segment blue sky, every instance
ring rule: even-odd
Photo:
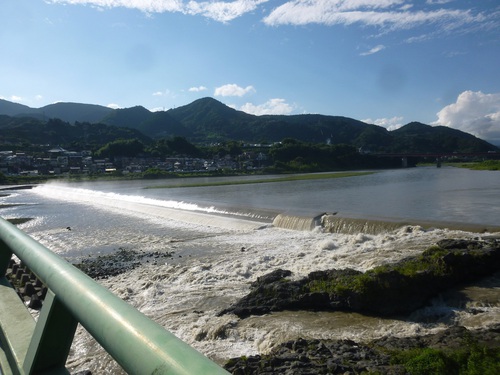
[[[500,141],[500,3],[496,0],[224,0],[0,0],[0,98],[38,108],[59,101],[98,104],[117,108],[141,105],[151,110],[168,109],[188,104],[199,98],[210,96],[234,108],[255,114],[288,114],[311,113],[347,116],[392,129],[412,121],[451,126],[487,139]]]

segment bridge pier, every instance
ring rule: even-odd
[[[408,168],[408,159],[407,157],[403,157],[401,158],[402,164],[402,168]]]

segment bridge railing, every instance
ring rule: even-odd
[[[70,374],[65,365],[78,323],[82,325],[118,363],[129,374],[228,374],[225,370],[179,339],[70,264],[7,221],[0,217],[0,374]],[[36,322],[5,276],[12,254],[15,254],[48,289],[40,314]]]

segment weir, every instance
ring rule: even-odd
[[[273,221],[273,226],[286,229],[305,231],[309,231],[320,225],[321,225],[321,220],[324,214],[317,215],[313,217],[292,215],[283,213],[284,214],[278,214]]]
[[[310,231],[317,227],[321,227],[324,232],[334,233],[351,234],[361,233],[370,234],[375,234],[392,231],[405,225],[409,225],[408,223],[380,221],[363,219],[346,218],[337,216],[335,213],[323,213],[313,216],[305,216],[286,214],[283,213],[276,216],[273,222],[274,227],[286,229],[304,231]]]
[[[78,323],[82,325],[128,374],[184,374],[229,374],[225,370],[182,341],[99,284],[69,263],[36,241],[7,221],[0,217],[0,374],[70,374],[65,365]],[[36,322],[5,276],[13,254],[18,257],[21,261],[48,289],[39,317]]]
[[[376,234],[390,232],[405,226],[417,225],[427,229],[437,228],[467,231],[478,233],[494,233],[500,231],[500,226],[465,223],[443,222],[416,220],[412,220],[412,222],[404,221],[374,220],[342,217],[335,214],[323,213],[315,216],[303,216],[287,214],[280,214],[276,216],[273,222],[274,227],[293,230],[306,231],[312,230],[317,227],[320,227],[322,231],[330,233],[353,234],[363,233],[366,234]]]
[[[338,217],[333,215],[325,215],[322,219],[322,224],[324,231],[332,233],[353,234],[359,233],[370,234],[376,234],[393,231],[406,225],[410,225],[408,223],[394,222],[360,219]]]

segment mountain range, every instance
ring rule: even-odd
[[[47,129],[47,124],[55,123],[53,119],[58,119],[59,132],[63,131],[61,127],[65,124],[70,128],[65,130],[65,139],[70,141],[72,129],[76,138],[83,136],[85,127],[88,137],[89,129],[106,129],[107,134],[113,129],[120,129],[120,137],[130,137],[155,139],[176,136],[184,137],[193,143],[205,144],[232,140],[250,143],[266,143],[279,142],[286,138],[293,138],[301,141],[315,143],[350,144],[368,151],[379,152],[477,152],[500,151],[497,147],[472,135],[452,128],[441,126],[432,126],[416,122],[412,122],[396,130],[390,131],[382,127],[365,123],[361,121],[346,117],[315,114],[287,115],[252,115],[229,107],[213,98],[207,97],[195,101],[187,105],[164,111],[152,112],[141,106],[119,109],[114,109],[100,105],[76,103],[57,103],[38,108],[34,108],[0,99],[0,131],[0,136],[5,130],[18,131],[26,127],[56,136],[54,129]],[[36,142],[29,139],[30,131],[25,130],[21,132],[28,142]]]

